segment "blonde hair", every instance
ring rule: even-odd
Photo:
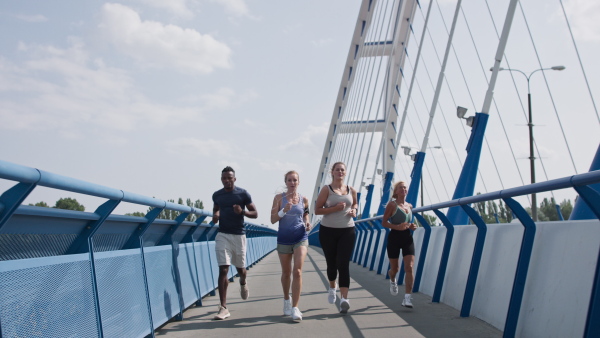
[[[398,181],[398,182],[394,184],[392,198],[395,199],[397,198],[396,191],[397,187],[401,184],[404,184],[406,187],[406,182],[404,181]]]
[[[332,165],[330,173],[332,177],[333,180],[333,171],[335,170],[336,166],[341,164],[342,166],[343,164],[345,168],[346,166],[347,165],[343,162],[339,161],[340,162],[336,162]]]
[[[300,180],[298,172],[294,171],[296,170],[291,170],[286,173],[285,172],[284,178],[284,182],[288,181],[287,180],[288,175],[295,174],[296,174],[298,178],[298,182]]]

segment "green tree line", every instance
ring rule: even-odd
[[[506,205],[502,200],[489,200],[491,201],[479,202],[472,206],[487,224],[498,223],[509,223],[514,219],[512,211]],[[558,221],[560,219],[555,206],[556,204],[554,198],[544,198],[538,207],[538,221]],[[568,220],[573,209],[573,205],[570,199],[564,199],[560,204],[561,213],[564,220]],[[437,217],[426,214],[424,216],[430,225],[437,225]],[[527,206],[526,210],[531,217],[531,208]],[[477,193],[479,196],[481,193]]]
[[[80,211],[85,211],[85,207],[79,203],[75,198],[60,198],[52,208]],[[182,198],[179,198],[177,203],[181,205],[185,205],[199,209],[204,209],[203,202],[199,199],[193,201],[189,198],[186,199],[185,204]],[[157,219],[167,219],[174,220],[182,213],[178,211],[168,210],[163,210]],[[51,207],[46,202],[42,201],[33,204],[29,204],[30,206],[45,207]],[[134,212],[132,213],[127,213],[124,215],[143,217],[147,214],[143,212]],[[185,218],[189,221],[195,221],[198,216],[191,214]],[[146,212],[150,212],[153,208],[150,206]],[[173,199],[169,200],[169,202],[176,203]]]

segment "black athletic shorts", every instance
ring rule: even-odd
[[[395,230],[390,230],[388,237],[387,250],[388,258],[393,259],[398,259],[400,255],[400,250],[402,250],[403,257],[409,255],[415,255],[415,249],[413,239],[409,229],[403,231]]]

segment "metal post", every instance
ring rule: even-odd
[[[532,115],[531,100],[531,96],[529,84],[529,77],[527,78],[528,86],[528,102],[529,124],[528,122],[529,132],[530,162],[530,166],[531,184],[535,183],[535,162],[534,149],[533,126]],[[537,204],[536,193],[532,193],[532,209],[531,207],[533,221],[536,222],[538,221],[537,214]]]

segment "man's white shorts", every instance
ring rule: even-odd
[[[216,236],[215,241],[215,249],[217,260],[219,266],[228,265],[232,265],[238,268],[246,268],[246,235],[239,235],[223,233],[219,232]]]

